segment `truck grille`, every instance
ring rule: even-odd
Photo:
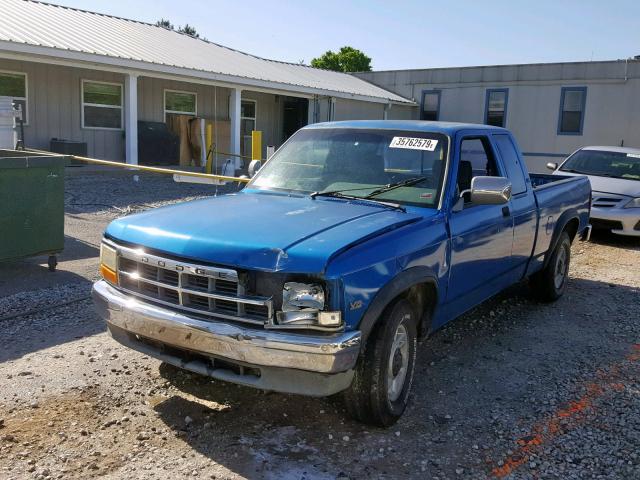
[[[147,254],[139,250],[113,245],[118,251],[118,276],[119,288],[132,295],[200,315],[263,325],[273,317],[273,304],[271,298],[246,295],[246,284],[235,270],[197,265]]]

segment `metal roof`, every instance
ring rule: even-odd
[[[147,23],[30,0],[0,0],[1,19],[0,24],[0,52],[32,53],[54,57],[78,59],[78,53],[82,53],[87,61],[130,68],[146,69],[204,79],[213,79],[241,85],[251,85],[310,94],[328,95],[373,101],[414,104],[413,102],[352,75],[266,59],[241,52],[211,42]]]

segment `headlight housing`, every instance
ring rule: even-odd
[[[100,273],[105,280],[115,285],[118,283],[117,278],[117,251],[113,248],[104,243],[101,243],[100,250]]]
[[[322,286],[318,284],[310,284],[295,282],[288,282],[284,284],[282,295],[282,311],[278,312],[277,317],[277,325],[286,328],[336,329],[342,326],[341,312],[329,312],[323,311],[325,307],[325,292]]]
[[[315,311],[324,309],[325,297],[322,286],[315,284],[308,284],[292,282],[286,282],[283,288],[283,294],[282,311],[316,310]]]
[[[624,208],[640,208],[640,197],[633,199],[624,206]]]

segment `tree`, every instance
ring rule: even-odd
[[[371,71],[371,58],[367,56],[361,51],[349,46],[344,46],[337,53],[330,50],[326,52],[321,56],[311,60],[311,66],[322,69],[343,72],[352,72]]]
[[[196,29],[188,24],[183,25],[185,26],[179,26],[177,30],[179,32],[191,36],[195,38],[199,38],[199,34],[197,33]],[[171,30],[175,30],[174,25],[168,20],[163,18],[156,22],[156,26],[157,26]]]
[[[170,21],[163,18],[162,19],[156,22],[156,26],[162,27],[170,30],[174,30],[174,26],[173,25]]]
[[[186,34],[191,36],[195,38],[199,38],[199,35],[194,27],[190,26],[189,24],[185,24],[185,25],[179,28],[178,32]]]

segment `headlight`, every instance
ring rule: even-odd
[[[633,199],[624,206],[624,208],[640,208],[640,197],[638,198]]]
[[[113,284],[117,284],[117,253],[115,249],[103,243],[100,245],[100,272],[104,279]]]
[[[284,284],[283,293],[282,311],[299,311],[302,309],[312,309],[317,311],[324,309],[324,290],[320,285],[289,282]]]
[[[322,311],[325,306],[325,292],[321,285],[315,284],[306,284],[294,282],[288,282],[284,284],[283,291],[282,311],[277,313],[278,325],[282,326],[306,328],[333,328],[340,327],[342,323],[341,312],[326,312]]]

